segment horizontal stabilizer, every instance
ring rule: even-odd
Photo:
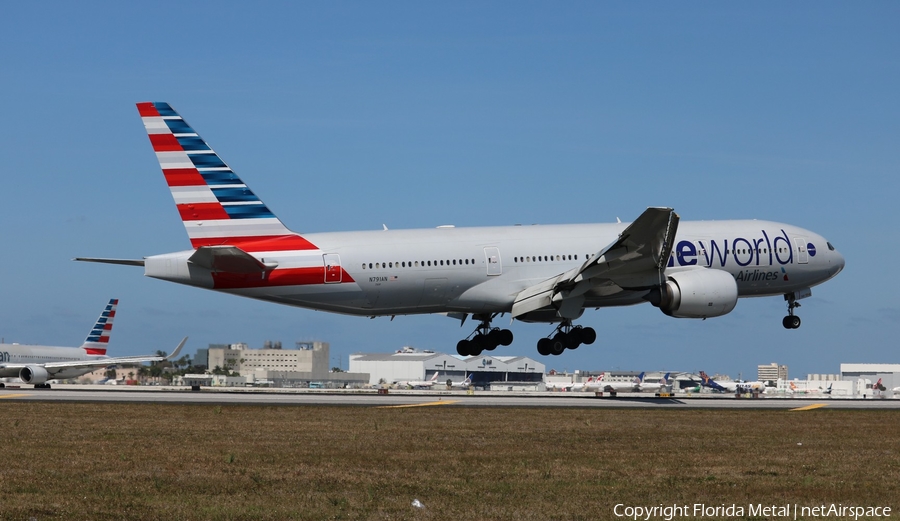
[[[266,264],[236,246],[202,246],[195,251],[189,259],[189,263],[217,272],[245,274],[263,273],[274,268],[276,264]]]
[[[92,262],[101,263],[125,265],[136,266],[144,267],[145,263],[144,259],[120,259],[98,258],[89,258],[77,257],[72,259],[75,261]]]

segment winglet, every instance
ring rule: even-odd
[[[177,358],[185,344],[188,338],[186,335],[182,340],[175,349],[172,353],[165,357],[166,360],[173,360]]]

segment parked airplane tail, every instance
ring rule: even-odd
[[[141,102],[137,107],[159,163],[193,247],[226,245],[240,247],[244,252],[317,249],[312,244],[287,228],[167,102]]]
[[[436,371],[432,377],[429,381],[434,382],[436,382],[439,374],[440,373]]]
[[[106,353],[118,302],[118,299],[110,299],[103,312],[101,313],[91,331],[85,340],[81,347],[85,350],[88,355],[105,355]]]

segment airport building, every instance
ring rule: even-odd
[[[349,368],[352,373],[369,373],[368,383],[374,385],[427,380],[438,372],[437,384],[446,384],[447,380],[461,381],[471,374],[473,385],[477,387],[489,387],[494,382],[507,384],[504,387],[526,387],[536,389],[543,386],[545,365],[529,357],[505,356],[491,356],[463,357],[426,350],[420,351],[408,347],[390,354],[354,354],[350,356]]]
[[[226,345],[211,346],[207,349],[208,365],[209,371],[217,368],[237,373],[250,385],[268,385],[284,387],[311,386],[332,387],[361,386],[369,382],[369,375],[349,372],[331,372],[329,365],[330,355],[329,343],[323,342],[297,342],[294,349],[283,349],[280,342],[267,342],[263,349],[251,349],[244,343]]]
[[[856,394],[870,396],[891,395],[894,388],[900,387],[900,364],[844,363],[840,365],[841,380],[856,382]],[[884,391],[874,388],[880,379]]]
[[[772,364],[758,366],[758,372],[757,381],[764,382],[770,381],[775,382],[779,380],[788,380],[788,367],[785,365],[780,365],[776,363],[770,363]]]

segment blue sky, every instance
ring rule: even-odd
[[[331,342],[334,366],[353,352],[390,352],[404,345],[450,352],[470,328],[438,315],[369,320],[285,307],[147,279],[135,268],[74,263],[72,256],[138,257],[188,248],[187,239],[134,107],[138,101],[169,101],[285,223],[299,232],[401,228],[631,220],[648,206],[673,206],[684,220],[759,218],[796,224],[824,235],[846,256],[846,270],[801,303],[802,328],[789,332],[780,326],[786,308],[780,297],[744,300],[726,317],[703,321],[671,319],[649,306],[586,312],[580,322],[598,329],[598,343],[543,360],[551,369],[704,370],[755,377],[756,364],[788,363],[792,376],[838,372],[840,362],[900,363],[900,286],[891,268],[899,257],[897,211],[900,121],[900,5],[895,2],[843,3],[603,3],[413,2],[249,3],[158,2],[151,6],[127,3],[17,3],[6,7],[0,23],[0,91],[6,99],[0,149],[2,176],[0,283],[0,336],[8,342],[79,345],[109,297],[122,299],[111,346],[115,355],[171,349],[187,334],[190,352],[209,343],[318,340]],[[550,327],[516,323],[516,344],[494,353],[537,356],[534,344]]]

